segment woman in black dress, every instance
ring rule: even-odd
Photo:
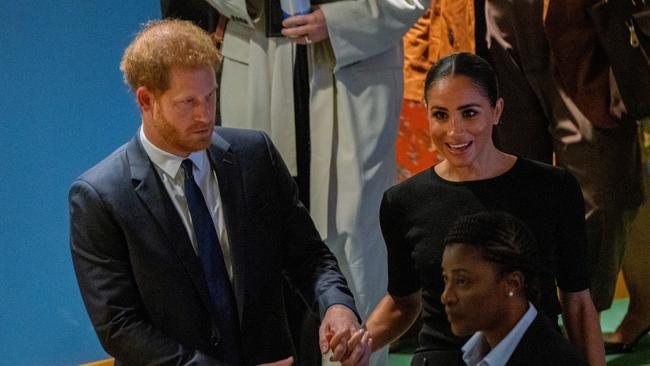
[[[396,339],[407,330],[422,310],[423,326],[419,336],[418,353],[427,352],[430,365],[454,364],[460,358],[460,347],[465,341],[452,333],[440,299],[444,286],[440,271],[444,237],[449,227],[459,216],[490,210],[505,211],[522,220],[534,233],[541,259],[541,294],[540,311],[556,321],[561,312],[569,338],[591,365],[605,365],[603,345],[597,314],[590,297],[588,275],[585,262],[586,244],[584,221],[584,202],[577,182],[572,175],[561,169],[505,153],[496,148],[492,140],[493,126],[497,124],[505,102],[499,97],[496,77],[490,65],[479,57],[465,52],[444,57],[429,70],[425,83],[425,97],[432,141],[445,160],[440,163],[389,189],[384,195],[381,207],[381,224],[388,251],[389,283],[388,292],[366,323],[377,349]]]

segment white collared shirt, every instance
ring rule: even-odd
[[[505,337],[491,350],[486,340],[480,331],[475,333],[462,347],[463,357],[464,362],[469,366],[505,366],[523,336],[537,315],[537,311],[533,304],[529,302],[529,308],[523,316]]]
[[[213,220],[222,249],[227,270],[232,282],[232,264],[230,258],[230,248],[224,219],[221,199],[216,175],[211,165],[205,150],[192,153],[186,158],[174,155],[159,148],[149,141],[141,127],[140,129],[139,138],[149,158],[154,164],[155,168],[163,183],[167,192],[180,216],[188,234],[195,252],[197,253],[197,242],[186,200],[184,189],[184,175],[181,167],[182,161],[188,158],[193,161],[193,172],[195,180],[203,195]]]

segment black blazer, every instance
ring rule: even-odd
[[[206,282],[183,223],[137,136],[73,182],[69,195],[72,258],[83,300],[102,345],[122,365],[162,364],[185,365],[220,365],[219,336],[211,310]],[[266,135],[257,131],[217,128],[207,154],[217,175],[231,250],[233,269],[233,286],[238,308],[245,365],[253,365],[283,359],[294,354],[284,308],[281,282],[285,273],[311,307],[322,314],[331,304],[340,303],[354,309],[353,299],[334,257],[321,240],[306,210],[298,200],[295,185],[278,153]]]
[[[588,366],[587,362],[579,356],[575,349],[562,334],[558,332],[545,315],[538,313],[538,314],[525,333],[508,361],[506,365],[511,366]]]

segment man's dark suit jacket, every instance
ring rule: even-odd
[[[574,348],[562,334],[558,332],[547,317],[540,313],[538,314],[525,333],[508,361],[506,365],[511,366],[588,366],[588,364],[584,359],[580,357]]]
[[[201,267],[185,228],[154,167],[137,136],[74,181],[69,194],[72,258],[83,300],[102,345],[122,365],[166,364],[181,365],[220,365],[219,334],[211,310],[208,290]],[[352,297],[334,257],[321,240],[307,212],[298,200],[295,185],[278,153],[266,135],[257,131],[217,128],[207,154],[217,175],[231,251],[234,290],[238,308],[244,361],[247,366],[284,359],[294,354],[285,314],[281,286],[283,276],[288,276],[310,306],[322,315],[326,308],[339,302],[355,310]]]

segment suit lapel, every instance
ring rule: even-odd
[[[540,340],[538,339],[543,330],[543,319],[541,318],[542,314],[539,312],[524,334],[506,364],[507,365],[523,365],[531,363],[530,354],[531,348],[530,350],[531,345],[539,344]],[[540,344],[544,344],[543,339]]]
[[[213,311],[205,278],[199,260],[195,253],[185,227],[178,213],[165,188],[142,146],[137,134],[127,145],[127,154],[133,183],[136,194],[140,197],[144,205],[148,208],[160,230],[165,234],[166,242],[171,244],[195,286],[201,299],[211,314]],[[160,245],[163,243],[153,243],[153,245]]]
[[[213,143],[209,148],[208,153],[212,166],[216,173],[223,210],[223,214],[228,237],[233,273],[233,289],[235,296],[241,324],[244,301],[244,292],[246,259],[245,255],[246,241],[243,237],[245,232],[241,222],[246,216],[245,193],[241,176],[241,170],[237,160],[237,156],[233,153],[228,142],[215,133],[213,139]]]

